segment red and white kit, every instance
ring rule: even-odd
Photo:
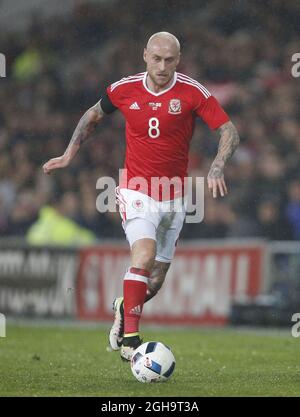
[[[229,120],[228,116],[216,100],[205,87],[198,82],[183,74],[175,72],[173,81],[169,88],[159,93],[155,93],[149,90],[146,84],[147,71],[130,77],[124,78],[110,85],[107,89],[107,95],[112,105],[120,110],[126,119],[126,151],[125,166],[127,178],[123,178],[119,186],[118,195],[123,223],[127,238],[131,246],[137,240],[143,237],[154,238],[158,243],[157,259],[166,262],[170,262],[173,256],[176,243],[185,218],[184,203],[180,197],[182,211],[166,211],[164,205],[167,200],[179,201],[176,196],[183,190],[176,187],[172,188],[166,200],[163,194],[163,187],[157,185],[158,178],[165,177],[168,181],[177,177],[183,185],[187,172],[189,146],[193,134],[196,117],[200,117],[211,129],[216,129]],[[133,226],[132,219],[141,219],[150,221],[147,229],[140,230],[140,225]],[[156,210],[151,209],[151,204],[155,206]],[[163,231],[159,229],[164,225]],[[142,178],[143,182],[137,179]]]

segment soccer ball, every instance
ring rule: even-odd
[[[131,369],[133,374],[138,381],[143,383],[167,381],[173,373],[175,366],[175,358],[169,347],[160,342],[151,341],[142,344],[135,350],[131,362]]]

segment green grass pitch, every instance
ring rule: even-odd
[[[196,328],[184,330],[178,329],[155,330],[145,327],[143,333],[144,340],[154,340],[163,342],[171,347],[176,359],[176,368],[169,382],[156,384],[141,384],[132,375],[129,364],[121,361],[117,352],[107,352],[107,328],[102,326],[98,329],[90,326],[32,326],[27,324],[8,326],[6,338],[0,338],[0,396],[95,396],[102,397],[135,396],[154,397],[183,396],[193,397],[210,396],[300,396],[300,365],[299,361],[300,339],[292,337],[289,331],[254,331],[230,329],[210,329]]]

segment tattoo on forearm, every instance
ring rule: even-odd
[[[235,127],[232,123],[233,122],[229,122],[225,124],[219,129],[221,136],[219,144],[218,152],[216,160],[217,159],[221,159],[225,163],[233,154],[237,147],[239,143],[239,136],[237,131]]]
[[[217,156],[212,164],[211,168],[208,175],[212,178],[221,178],[223,174],[224,165],[233,154],[237,147],[239,143],[239,136],[237,131],[234,125],[229,121],[220,127],[219,130],[221,136],[219,144]]]
[[[80,146],[89,136],[95,129],[98,123],[102,117],[103,113],[99,101],[96,105],[87,110],[80,120],[74,132],[70,142],[68,146],[75,145]]]

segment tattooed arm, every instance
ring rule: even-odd
[[[216,198],[219,190],[220,194],[222,197],[227,193],[227,189],[224,178],[224,173],[223,173],[225,164],[227,161],[233,154],[239,143],[239,136],[237,131],[231,120],[222,125],[218,130],[221,135],[217,154],[212,164],[207,177],[208,185],[209,190],[212,191],[213,197]]]
[[[51,159],[43,165],[44,173],[49,174],[53,170],[59,168],[63,168],[69,165],[70,162],[74,157],[82,144],[90,135],[95,129],[97,125],[104,115],[99,101],[93,107],[89,108],[86,112],[81,118],[75,130],[68,146],[66,150],[62,156],[55,158]]]

